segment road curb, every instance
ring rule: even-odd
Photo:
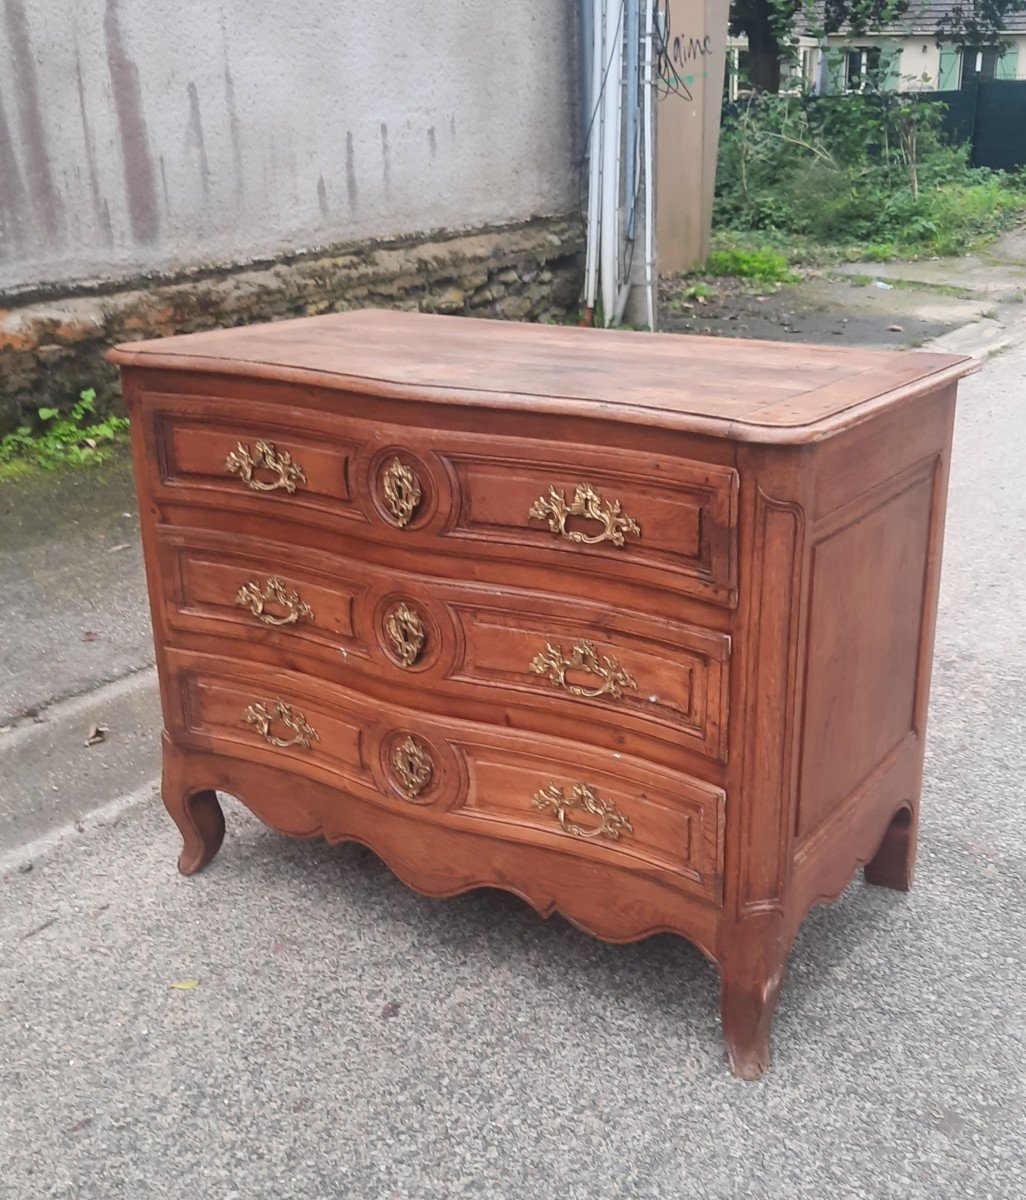
[[[966,354],[981,359],[992,356],[1020,343],[1026,338],[1026,317],[1007,322],[990,319],[972,321],[926,343],[924,349],[945,353]]]
[[[133,797],[153,783],[160,773],[160,733],[163,726],[155,668],[148,668],[76,697],[55,703],[32,718],[25,718],[0,735],[0,865],[20,855],[25,846],[35,846],[61,831],[89,821],[121,802],[110,797]],[[89,737],[98,727],[103,733]]]
[[[36,861],[48,855],[63,845],[79,838],[92,827],[106,825],[113,822],[123,813],[155,797],[159,792],[159,777],[154,777],[132,792],[118,797],[93,809],[84,817],[52,830],[33,840],[0,855],[0,881],[12,874],[31,870]]]

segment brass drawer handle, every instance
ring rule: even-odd
[[[263,587],[256,581],[247,582],[239,590],[235,599],[236,605],[246,608],[264,624],[272,626],[281,626],[297,624],[301,620],[313,621],[314,617],[313,609],[303,601],[297,591],[287,592],[285,582],[278,577],[268,577]],[[286,610],[285,615],[277,616],[264,610],[268,602],[275,602]]]
[[[253,725],[261,737],[271,745],[283,748],[299,746],[306,750],[311,749],[311,739],[320,740],[320,735],[306,720],[302,713],[294,709],[277,697],[270,708],[262,703],[254,703],[244,709],[241,718],[242,722]],[[270,732],[270,727],[275,718],[293,732],[294,736],[288,739],[279,738]]]
[[[394,652],[401,668],[407,669],[414,665],[420,655],[426,640],[426,633],[420,615],[403,601],[389,615],[386,622],[386,631],[393,645]]]
[[[552,532],[573,543],[591,545],[607,541],[617,547],[623,547],[627,533],[641,537],[641,529],[636,520],[622,513],[621,501],[617,500],[603,502],[600,493],[588,483],[577,485],[572,503],[568,504],[562,490],[550,485],[548,497],[540,496],[529,509],[529,518],[547,521]],[[600,522],[603,528],[594,536],[565,528],[569,517],[582,517]]]
[[[553,783],[538,791],[532,799],[532,808],[542,810],[551,809],[564,831],[576,837],[589,838],[606,837],[615,841],[619,840],[622,832],[635,833],[630,820],[619,811],[611,800],[599,798],[592,787],[582,782],[572,784],[570,797],[566,796],[562,788]],[[599,818],[600,824],[591,829],[572,822],[568,817],[570,811],[582,811]]]
[[[410,522],[422,498],[421,484],[413,470],[395,457],[383,472],[383,489],[386,503],[397,525],[402,529]]]
[[[249,489],[256,491],[271,491],[283,488],[290,495],[296,493],[298,482],[307,483],[304,471],[287,451],[279,453],[273,443],[261,440],[255,442],[255,449],[253,453],[241,441],[225,459],[225,469],[230,474],[237,474]],[[269,484],[257,479],[254,472],[259,469],[265,469],[275,474],[278,478]]]
[[[427,752],[410,736],[406,736],[395,747],[391,756],[391,763],[403,789],[409,797],[415,798],[427,787],[433,775],[433,765]]]
[[[627,670],[621,667],[615,657],[604,656],[601,660],[594,644],[586,640],[578,640],[573,646],[569,657],[565,657],[560,646],[546,645],[545,651],[537,654],[529,664],[530,671],[537,675],[547,675],[555,688],[563,691],[572,696],[584,698],[596,698],[606,695],[613,699],[622,699],[623,689],[637,689],[637,682]],[[581,670],[597,676],[601,681],[600,685],[591,689],[570,683],[566,678],[567,671]]]

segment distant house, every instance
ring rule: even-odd
[[[969,46],[938,40],[938,25],[958,4],[958,0],[913,0],[908,13],[874,32],[856,36],[842,31],[820,39],[813,37],[814,19],[801,29],[794,62],[786,66],[781,91],[858,92],[869,86],[898,91],[953,91],[971,86],[975,80],[1026,79],[1026,11],[1006,15],[1002,35],[997,45]],[[732,100],[746,93],[747,38],[739,37],[728,39],[727,93]]]

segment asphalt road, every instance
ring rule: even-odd
[[[527,1200],[619,1197],[772,1200],[937,1200],[942,1197],[1011,1200],[1026,1196],[1026,1005],[1022,983],[1026,912],[1023,830],[1026,825],[1026,346],[1019,346],[964,384],[957,427],[917,884],[907,897],[855,882],[837,904],[815,910],[801,930],[775,1023],[773,1070],[760,1084],[742,1084],[726,1074],[720,1045],[714,972],[693,948],[667,936],[629,947],[607,947],[496,892],[432,902],[410,893],[366,850],[281,840],[233,803],[226,846],[207,872],[189,881],[176,876],[177,835],[155,798],[98,818],[0,881],[0,1198],[104,1200],[389,1197]]]

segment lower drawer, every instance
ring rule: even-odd
[[[435,717],[388,705],[300,675],[172,650],[165,692],[172,697],[172,736],[198,748],[262,762],[341,787],[375,803],[400,808],[456,830],[469,829],[634,870],[672,875],[680,886],[718,902],[721,892],[724,808],[724,791],[706,782],[635,759],[565,741]]]
[[[427,703],[477,718],[639,752],[641,738],[654,743],[668,766],[680,769],[681,750],[719,761],[726,760],[730,637],[724,633],[598,605],[584,598],[571,603],[556,596],[495,589],[460,580],[442,580],[383,569],[247,537],[228,538],[208,531],[162,529],[158,537],[170,585],[165,612],[170,631],[221,642],[201,647],[213,653],[235,652],[228,639],[246,643],[245,653],[326,676],[346,686],[385,700],[388,690],[418,691]]]

